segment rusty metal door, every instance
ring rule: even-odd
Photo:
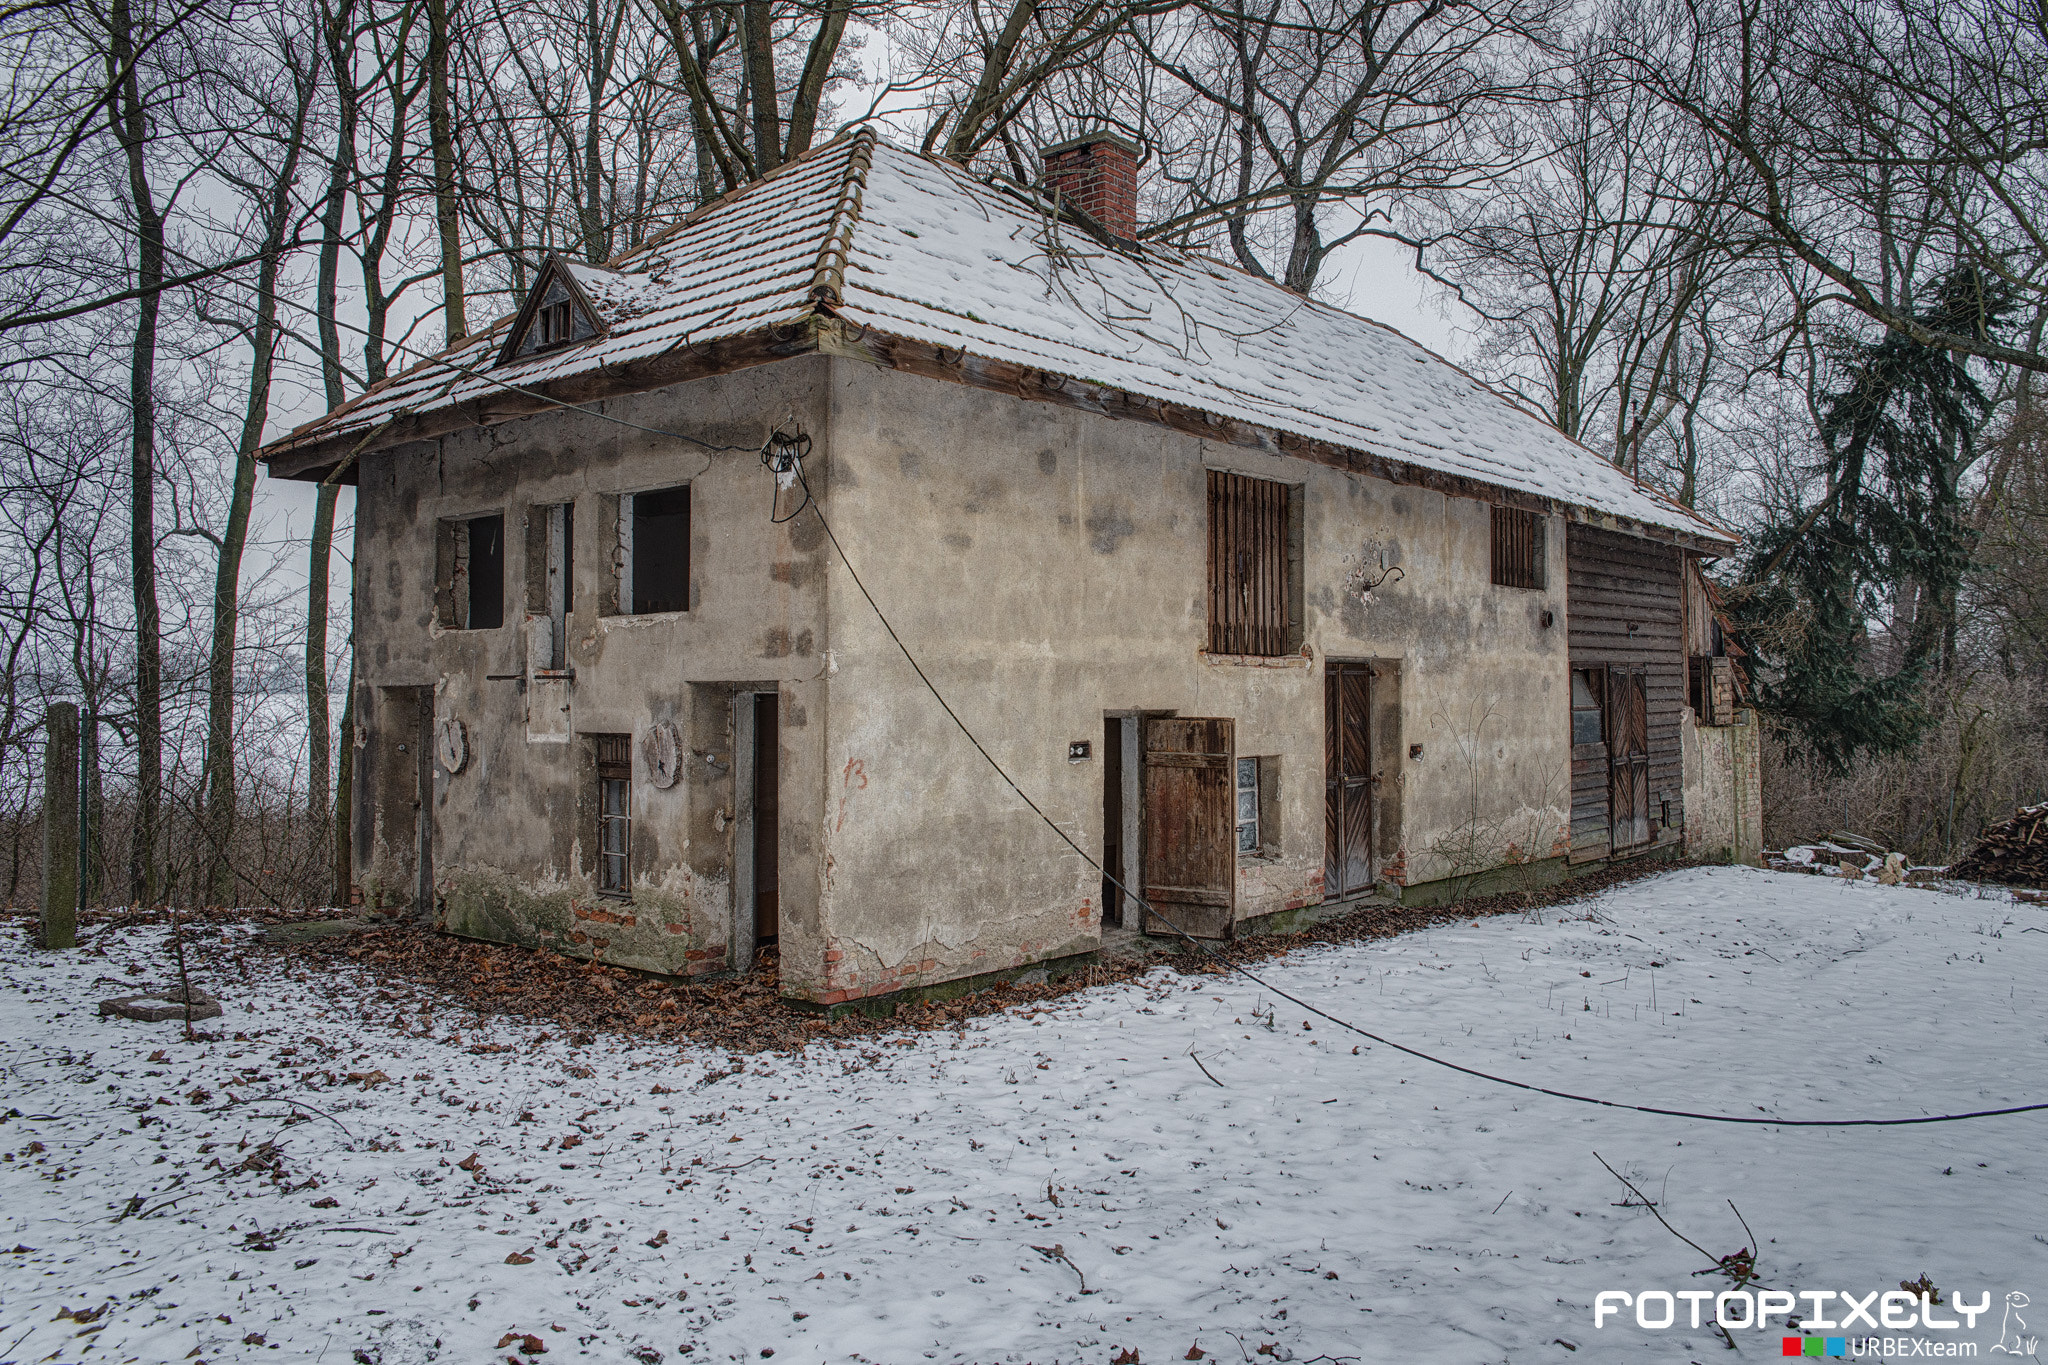
[[[1233,722],[1225,718],[1147,718],[1143,725],[1144,895],[1160,916],[1146,914],[1144,932],[1178,937],[1174,928],[1158,920],[1162,917],[1193,938],[1227,938],[1234,918],[1235,851]]]
[[[1332,900],[1365,893],[1373,887],[1371,856],[1373,777],[1369,721],[1371,668],[1363,663],[1331,663],[1326,666],[1326,848],[1325,897]]]
[[[1612,824],[1612,852],[1618,853],[1650,843],[1646,679],[1643,665],[1615,665],[1608,669],[1606,729],[1608,734],[1610,815]]]

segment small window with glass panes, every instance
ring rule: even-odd
[[[1256,854],[1260,849],[1259,782],[1259,761],[1255,758],[1238,758],[1236,762],[1236,823],[1238,851],[1243,854]]]

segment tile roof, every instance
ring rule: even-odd
[[[417,414],[490,395],[509,382],[525,387],[803,321],[823,310],[872,331],[1050,373],[1711,540],[1730,542],[1730,534],[1628,476],[1514,401],[1394,330],[1195,253],[1126,244],[1114,249],[1022,193],[985,184],[952,162],[899,149],[864,127],[844,134],[773,175],[700,209],[664,235],[602,267],[563,262],[608,325],[604,337],[493,368],[510,317],[435,358],[423,361],[269,447],[266,456],[367,431],[398,412]]]

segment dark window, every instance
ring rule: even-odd
[[[690,544],[690,488],[686,486],[631,495],[631,559],[632,613],[639,614],[689,610]]]
[[[495,629],[504,623],[504,519],[501,513],[487,516],[441,522],[437,544],[436,613],[442,627],[450,629]]]
[[[538,346],[544,347],[563,344],[572,339],[573,317],[572,305],[567,299],[544,305],[539,309],[535,325]]]
[[[1290,640],[1290,498],[1293,491],[1288,485],[1212,469],[1208,473],[1209,652],[1227,654],[1275,656],[1288,652]]]
[[[1600,671],[1576,670],[1572,672],[1572,744],[1600,744],[1604,738],[1601,696],[1602,677]]]
[[[1536,512],[1496,505],[1492,510],[1492,582],[1496,585],[1519,588],[1540,589],[1544,587],[1545,519]]]
[[[504,519],[501,514],[470,519],[468,523],[468,568],[467,619],[463,624],[466,629],[488,629],[502,626],[504,614]]]
[[[598,794],[598,889],[602,894],[622,896],[630,894],[630,837],[631,741],[629,735],[596,735],[595,739]]]

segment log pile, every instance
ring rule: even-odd
[[[1949,877],[2027,886],[2048,887],[2048,803],[2020,808],[2011,819],[1986,829],[1968,853],[1948,869]]]

